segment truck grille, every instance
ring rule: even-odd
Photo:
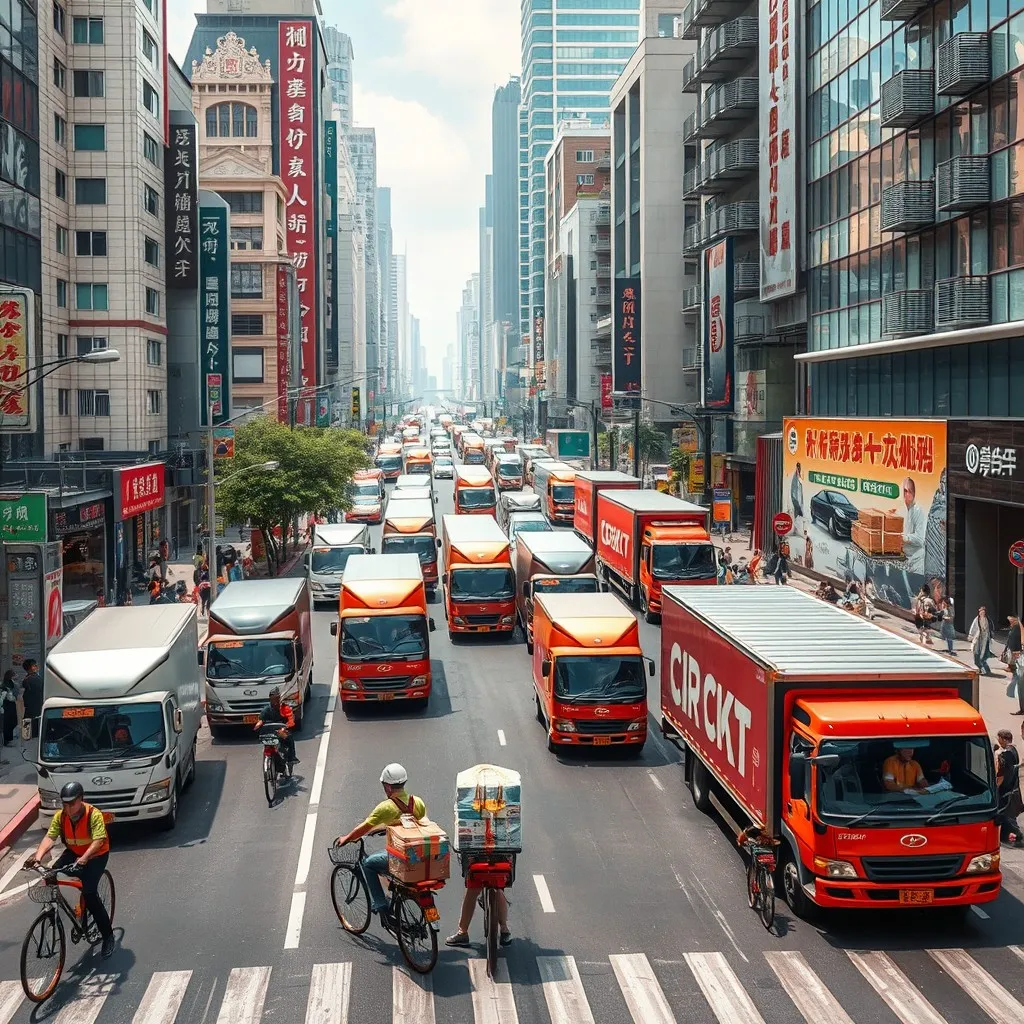
[[[915,882],[936,881],[952,878],[958,874],[964,859],[962,854],[949,854],[929,856],[876,857],[862,858],[862,864],[869,880],[875,882]]]
[[[499,615],[494,614],[490,615],[468,615],[464,616],[466,623],[469,625],[479,626],[484,625],[497,625],[499,621]]]
[[[134,802],[137,792],[136,788],[111,790],[101,789],[87,789],[85,793],[85,799],[101,810],[114,810],[131,806]]]
[[[627,719],[596,719],[594,720],[575,720],[576,731],[580,734],[599,735],[607,735],[626,732],[631,720]]]
[[[379,677],[363,677],[359,681],[364,690],[373,691],[383,691],[407,689],[411,684],[412,677],[402,677],[383,676]]]
[[[258,714],[266,707],[269,702],[269,698],[254,699],[233,699],[229,700],[221,698],[218,694],[218,699],[220,699],[226,713],[247,714]]]

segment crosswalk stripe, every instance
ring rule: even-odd
[[[888,955],[879,951],[858,952],[847,951],[849,958],[868,982],[903,1024],[948,1024],[945,1020],[905,975]]]
[[[268,967],[233,968],[229,975],[220,1011],[217,1018],[217,1024],[256,1024],[260,1021],[272,968]]]
[[[78,997],[64,1004],[52,1020],[52,1024],[94,1024],[103,1008],[108,995],[119,980],[119,976],[106,974],[87,974],[77,985]]]
[[[820,1024],[823,1020],[832,1024],[854,1024],[852,1019],[808,964],[803,954],[797,951],[766,951],[764,955],[770,967],[808,1024]]]
[[[1024,1016],[1024,1006],[1003,986],[977,963],[964,949],[930,949],[929,954],[942,969],[954,979],[958,984],[996,1024],[1018,1024]]]
[[[431,980],[429,976],[412,975],[401,968],[396,967],[392,969],[393,985],[393,1024],[435,1024],[435,1015]]]
[[[1020,960],[1024,961],[1024,948],[1020,945],[1010,945],[1006,948],[1011,952]],[[0,1024],[2,1024],[2,1020],[0,1020]]]
[[[684,957],[705,997],[721,1024],[764,1024],[763,1019],[722,952],[706,953],[683,953]]]
[[[133,1018],[133,1024],[174,1024],[178,1012],[192,975],[191,969],[182,971],[157,972],[152,975],[141,1002]]]
[[[612,967],[628,1008],[635,1024],[676,1024],[676,1019],[666,999],[663,991],[646,956],[642,954],[616,954],[609,957]]]
[[[499,959],[495,979],[488,978],[485,959],[471,959],[467,962],[470,975],[475,1024],[518,1024],[518,1018],[505,961]]]
[[[595,1024],[574,957],[570,956],[542,956],[537,958],[543,991],[552,1024]]]
[[[342,963],[320,964],[313,965],[305,1019],[305,1024],[347,1024],[348,1019],[351,987],[352,964],[348,962]]]
[[[9,1024],[23,1000],[23,990],[19,981],[2,981],[0,985],[0,1024]]]

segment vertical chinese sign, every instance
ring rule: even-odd
[[[327,334],[326,339],[326,362],[336,368],[339,361],[339,327],[337,319],[339,282],[338,281],[338,171],[337,122],[329,121],[324,124],[324,163],[326,183],[325,190],[329,199],[329,208],[326,220],[326,233],[329,240],[328,267],[328,283],[326,291]]]
[[[356,429],[360,427],[362,415],[361,404],[361,390],[358,386],[352,388],[351,397],[351,409],[352,427]]]
[[[171,145],[165,150],[165,193],[166,233],[170,250],[166,263],[168,289],[196,290],[198,282],[198,253],[197,249],[198,217],[198,192],[196,158],[196,129],[194,125],[174,125],[171,134]]]
[[[300,326],[301,380],[305,398],[311,398],[317,382],[316,245],[316,222],[314,199],[316,173],[313,132],[319,129],[314,114],[313,59],[313,23],[309,21],[283,21],[279,23],[280,169],[287,193],[286,206],[286,245],[295,269],[300,305]],[[306,422],[310,401],[299,402],[300,422]]]
[[[612,375],[609,373],[603,373],[600,377],[600,405],[603,410],[609,410],[613,408],[612,385]]]
[[[615,279],[615,288],[613,314],[613,393],[639,398],[641,391],[641,334],[642,330],[641,285],[639,278]]]
[[[532,323],[533,343],[533,366],[534,382],[537,388],[543,391],[545,382],[545,348],[544,337],[545,317],[544,306],[534,306]]]
[[[31,386],[27,387],[34,364],[34,294],[26,289],[0,289],[0,433],[30,433],[36,429],[35,401]]]
[[[200,245],[200,325],[201,331],[200,370],[203,426],[214,426],[228,418],[230,405],[229,387],[230,375],[228,260],[228,228],[227,207],[203,206],[200,211],[199,223]]]
[[[732,408],[734,398],[733,371],[732,239],[728,238],[705,251],[705,285],[703,379],[704,408],[727,411]]]
[[[793,294],[797,286],[797,108],[796,81],[798,76],[796,55],[798,14],[802,7],[796,0],[759,0],[759,115],[760,138],[767,157],[760,164],[759,190],[761,299],[765,301]]]
[[[289,399],[290,369],[289,354],[290,348],[289,325],[290,320],[289,311],[288,267],[278,264],[276,274],[276,319],[278,419],[281,423],[289,422]]]

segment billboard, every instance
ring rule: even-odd
[[[737,404],[734,416],[734,420],[745,420],[762,421],[766,419],[766,370],[748,370],[745,374],[741,374],[737,388]]]
[[[734,397],[733,366],[734,359],[732,278],[733,256],[731,237],[705,250],[705,280],[703,378],[703,408],[725,411],[732,410]]]
[[[276,342],[277,364],[277,412],[278,422],[289,423],[290,349],[288,268],[280,263],[276,269]]]
[[[170,135],[170,146],[165,149],[165,227],[169,250],[166,261],[167,288],[172,289],[183,289],[195,291],[198,285],[198,194],[196,125],[174,125]]]
[[[759,135],[767,157],[761,161],[759,173],[759,201],[760,297],[763,302],[794,294],[797,287],[797,129],[798,107],[796,89],[799,65],[797,59],[798,17],[803,7],[794,0],[759,0]]]
[[[30,379],[34,364],[34,293],[28,290],[4,288],[0,293],[0,433],[30,433],[36,430],[36,406],[34,382]]]
[[[542,388],[545,381],[545,359],[544,336],[545,316],[544,307],[540,305],[534,307],[532,323],[533,339],[533,362],[535,383]]]
[[[793,518],[790,546],[793,561],[838,580],[871,578],[882,600],[906,608],[926,581],[936,594],[944,591],[946,575],[947,457],[947,426],[945,420],[843,419],[789,418],[784,421],[782,509]]]
[[[229,331],[230,319],[229,290],[229,247],[227,205],[225,206],[201,206],[199,223],[200,239],[200,272],[202,284],[200,317],[201,329],[200,369],[202,405],[201,424],[206,427],[218,424],[230,416],[230,354]]]
[[[621,278],[614,281],[613,333],[612,354],[613,393],[640,397],[642,382],[642,352],[641,347],[642,323],[641,283],[639,278]]]
[[[326,299],[327,326],[326,335],[326,360],[329,365],[337,366],[339,358],[338,294],[339,290],[338,185],[338,123],[333,120],[324,123],[324,142],[325,190],[329,198],[329,208],[326,220],[326,234],[331,240],[328,252],[328,283]]]

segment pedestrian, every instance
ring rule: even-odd
[[[192,563],[195,569],[198,569],[202,567],[206,559],[202,544],[198,543],[196,549],[194,556],[193,554]]]
[[[1006,667],[1007,673],[1012,677],[1007,689],[1007,696],[1011,696],[1015,685],[1017,689],[1018,701],[1022,705],[1019,682],[1018,667],[1022,646],[1022,639],[1021,624],[1016,615],[1010,613],[1007,617],[1009,628],[1006,642],[1000,655],[1000,659]],[[1020,711],[1012,713],[1016,715],[1024,714],[1024,708]]]
[[[947,645],[947,653],[954,655],[955,632],[953,602],[949,595],[944,595],[937,601],[937,616],[941,619],[939,630],[941,637]]]
[[[206,616],[208,613],[210,603],[211,587],[208,568],[204,567],[198,570],[199,576],[197,587],[200,604],[200,614]]]
[[[805,529],[804,535],[805,547],[804,556],[804,564],[806,568],[813,569],[814,562],[813,559],[813,543],[811,537]]]
[[[43,681],[38,672],[38,666],[35,658],[27,658],[22,662],[25,676],[22,682],[22,693],[25,718],[31,722],[30,737],[37,738],[39,734],[39,727],[43,701]]]
[[[1000,840],[1016,847],[1024,847],[1024,843],[1017,817],[1022,808],[1019,784],[1019,755],[1013,743],[1013,735],[1008,729],[1000,729],[997,734],[997,744],[994,749],[999,807],[996,820],[1000,827]]]
[[[923,644],[932,645],[929,629],[935,618],[936,609],[930,593],[930,589],[927,584],[923,584],[919,592],[915,598],[913,607],[915,628],[918,634],[919,642]]]
[[[776,585],[782,585],[786,583],[788,575],[788,544],[784,544],[779,547],[773,573]]]
[[[14,679],[14,669],[8,669],[4,674],[0,689],[0,701],[2,701],[2,712],[3,746],[12,744],[17,729],[18,721],[17,701],[18,695],[18,687]]]
[[[170,547],[169,542],[165,539],[161,539],[158,550],[161,573],[161,578],[166,581],[167,577],[167,566],[170,556]]]
[[[971,646],[974,663],[981,673],[987,676],[993,675],[988,666],[987,660],[991,655],[992,626],[985,606],[980,606],[976,616],[971,625],[968,636]]]

